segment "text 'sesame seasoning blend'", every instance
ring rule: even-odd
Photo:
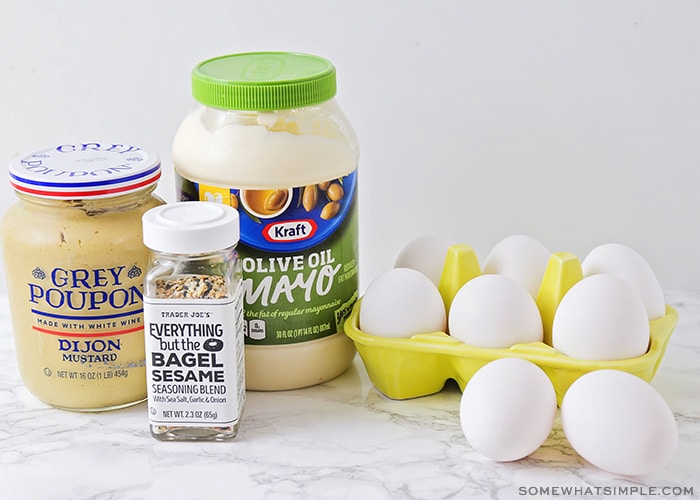
[[[183,121],[174,139],[173,156],[180,201],[213,201],[239,209],[244,297],[246,384],[250,390],[288,390],[318,384],[345,372],[355,357],[354,345],[341,329],[356,300],[358,291],[358,220],[357,171],[359,151],[355,133],[336,100],[336,68],[326,59],[313,55],[280,52],[234,54],[207,60],[196,66],[192,74],[192,92],[197,104]]]
[[[27,388],[42,401],[60,408],[83,411],[98,411],[118,408],[142,401],[146,398],[146,373],[143,328],[143,281],[149,253],[142,241],[141,217],[147,210],[163,203],[153,192],[161,173],[158,156],[131,145],[109,142],[79,142],[62,144],[20,157],[9,166],[10,181],[19,199],[5,214],[2,224],[2,240],[8,292],[20,374]]]
[[[144,244],[153,251],[145,281],[144,310],[147,361],[148,407],[151,434],[159,440],[207,440],[224,441],[236,437],[245,400],[243,321],[241,273],[236,247],[239,237],[239,213],[230,206],[212,203],[176,203],[151,209],[143,217]]]

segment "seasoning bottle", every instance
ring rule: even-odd
[[[20,374],[26,387],[40,400],[60,408],[85,411],[98,411],[120,408],[146,399],[146,376],[143,331],[143,278],[149,253],[142,240],[141,217],[145,211],[164,202],[153,193],[161,171],[158,156],[131,145],[108,142],[81,142],[55,146],[20,157],[9,168],[10,181],[19,199],[6,213],[2,222],[2,242],[9,300]]]
[[[358,145],[353,129],[336,101],[336,70],[328,60],[313,55],[274,52],[235,54],[207,60],[196,66],[192,75],[192,91],[197,104],[181,125],[174,139],[173,156],[180,201],[214,201],[240,209],[241,253],[244,286],[246,381],[248,390],[283,390],[310,386],[333,378],[349,368],[356,351],[341,328],[358,295],[358,260],[357,179]]]
[[[239,237],[239,218],[236,210],[228,206],[211,203],[175,203],[154,208],[143,215],[144,243],[153,251],[145,281],[144,309],[148,374],[148,407],[151,434],[157,439],[174,441],[191,440],[225,441],[236,437],[245,400],[245,375],[242,314],[241,272],[236,247]]]

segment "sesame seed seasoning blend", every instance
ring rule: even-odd
[[[230,206],[212,203],[176,203],[151,209],[143,217],[144,244],[153,251],[145,279],[144,312],[146,343],[149,420],[151,433],[156,439],[168,441],[225,441],[236,437],[245,400],[242,291],[240,266],[236,249],[239,236],[239,213]]]

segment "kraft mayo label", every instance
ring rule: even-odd
[[[240,214],[241,240],[238,250],[241,257],[243,273],[245,343],[251,345],[270,345],[291,344],[322,338],[338,332],[356,300],[358,287],[356,190],[357,174],[353,172],[348,175],[313,185],[254,190],[204,185],[178,176],[179,196],[181,201],[209,201],[228,204],[238,209]]]

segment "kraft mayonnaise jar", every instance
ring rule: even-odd
[[[333,378],[348,369],[355,355],[354,346],[342,331],[342,325],[358,296],[358,243],[357,182],[358,144],[353,130],[336,101],[336,70],[329,61],[312,55],[273,52],[235,54],[203,61],[192,72],[192,91],[197,104],[182,123],[174,139],[173,156],[180,201],[212,201],[231,205],[239,210],[241,236],[239,248],[243,270],[246,386],[250,390],[285,390],[314,385]]]
[[[2,222],[2,242],[8,293],[20,375],[29,391],[44,402],[60,408],[83,411],[99,411],[124,407],[146,399],[146,374],[143,313],[143,281],[150,253],[143,243],[141,217],[149,209],[164,202],[152,193],[161,174],[159,157],[132,145],[110,142],[77,142],[61,144],[22,156],[10,165],[10,181],[19,199],[6,213]]]

